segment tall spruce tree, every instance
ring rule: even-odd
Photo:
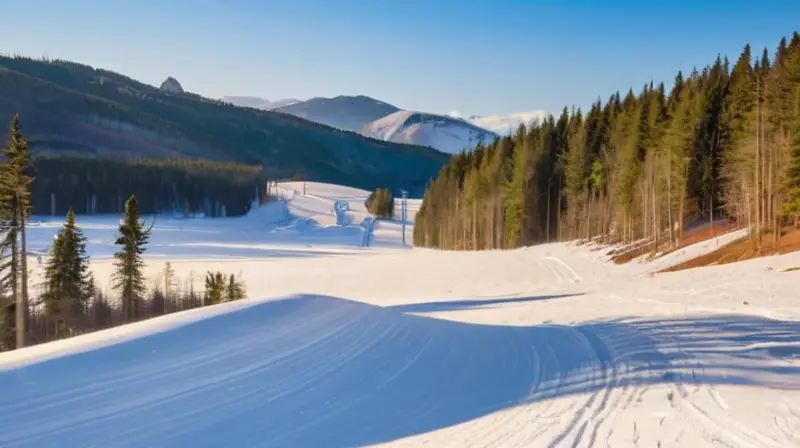
[[[73,330],[78,327],[88,311],[88,302],[94,292],[94,283],[90,276],[89,269],[89,259],[86,253],[86,238],[76,224],[75,212],[70,209],[63,227],[56,236],[51,247],[51,254],[45,269],[45,282],[46,288],[44,296],[45,312],[51,324],[58,328],[62,321],[66,330]]]
[[[724,151],[722,155],[722,170],[726,209],[729,215],[750,223],[754,221],[753,198],[755,194],[755,143],[757,86],[753,68],[751,64],[751,47],[746,45],[732,71],[721,118],[723,131],[722,135]]]
[[[10,140],[3,152],[5,160],[0,166],[0,219],[2,219],[2,228],[6,233],[2,245],[3,252],[10,251],[10,260],[2,265],[4,286],[11,290],[16,309],[15,321],[16,329],[16,347],[24,347],[26,343],[26,322],[28,318],[28,284],[26,236],[26,221],[30,212],[30,185],[34,179],[31,174],[32,166],[27,140],[22,136],[19,115],[15,115],[11,121]]]
[[[532,177],[532,168],[531,151],[527,140],[523,134],[516,145],[513,155],[513,165],[511,177],[503,185],[504,220],[505,224],[505,247],[515,247],[522,238],[522,231],[526,219],[525,214],[525,195],[528,187],[528,183]]]
[[[144,263],[142,256],[152,228],[145,230],[143,221],[141,219],[137,200],[135,196],[131,196],[125,203],[125,215],[119,227],[119,235],[115,242],[121,248],[114,256],[115,260],[114,264],[115,270],[112,276],[112,287],[120,292],[125,319],[130,322],[137,319],[140,305],[144,298],[145,288],[143,271]]]
[[[790,151],[790,158],[786,173],[785,184],[787,191],[788,197],[784,207],[784,213],[792,217],[796,228],[800,227],[800,111],[796,119]]]

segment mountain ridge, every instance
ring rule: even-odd
[[[274,112],[289,114],[340,129],[358,133],[363,125],[400,110],[397,106],[363,95],[340,95],[331,98],[321,97],[315,97],[302,102],[281,107],[274,109]]]
[[[264,110],[270,110],[302,102],[301,100],[290,98],[275,100],[274,101],[258,97],[250,96],[223,96],[221,100],[232,104],[238,107],[247,107]]]
[[[353,131],[365,136],[392,142],[427,146],[450,154],[473,148],[478,141],[488,141],[500,136],[511,135],[517,130],[520,124],[528,125],[541,120],[548,114],[540,110],[502,115],[496,114],[483,116],[477,115],[463,116],[455,111],[439,114],[421,111],[403,109],[386,102],[364,95],[339,95],[334,97],[316,97],[287,106],[272,109],[276,112],[285,113],[331,126],[338,129]],[[386,118],[401,112],[406,112],[424,117],[449,127],[446,132],[442,126],[433,126],[424,132],[419,129],[422,125],[408,127],[398,133],[386,132],[384,127],[393,127],[382,120],[395,120],[399,117]],[[463,128],[458,131],[454,129],[459,125]],[[409,118],[404,115],[402,122]]]
[[[427,181],[437,173],[447,158],[445,154],[425,147],[393,144],[336,129],[286,114],[238,107],[189,92],[173,93],[135,80],[125,75],[69,61],[0,56],[0,119],[20,112],[23,129],[35,154],[64,155],[78,154],[95,157],[186,157],[264,165],[266,174],[273,178],[287,178],[300,169],[310,179],[340,183],[366,189],[382,187],[422,190]]]

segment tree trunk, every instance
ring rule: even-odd
[[[658,249],[659,237],[659,228],[657,215],[656,202],[656,193],[655,188],[652,188],[652,192],[651,196],[652,200],[652,210],[653,232],[653,256],[657,253]]]
[[[674,248],[675,247],[674,240],[674,224],[672,212],[673,206],[672,201],[671,188],[672,166],[671,159],[672,161],[672,154],[670,151],[668,159],[667,180],[667,203],[668,225],[669,247]]]
[[[558,241],[562,240],[561,230],[562,222],[561,218],[562,212],[562,192],[563,188],[561,188],[561,179],[559,176],[558,202],[557,206],[558,208],[558,212],[557,216],[558,222],[557,237]]]
[[[11,251],[10,278],[12,293],[15,305],[16,347],[18,349],[26,346],[26,312],[19,289],[18,274],[18,255],[17,236],[16,223],[13,223],[7,235],[11,246]],[[13,212],[16,217],[16,209]]]
[[[26,225],[25,221],[26,215],[24,208],[21,208],[20,219],[19,223],[21,232],[20,233],[21,240],[20,267],[21,273],[20,277],[21,283],[20,287],[22,307],[26,324],[26,327],[29,319],[28,274],[27,258],[26,235]]]
[[[642,237],[645,238],[647,237],[648,227],[648,216],[649,208],[647,204],[648,195],[646,182],[642,181],[641,187],[642,193],[642,228],[643,232]]]
[[[751,238],[752,236],[753,224],[753,220],[752,201],[750,197],[749,189],[747,187],[746,182],[744,179],[742,182],[742,189],[744,193],[744,201],[746,205],[747,223],[748,229],[751,233]]]
[[[714,234],[714,224],[713,226],[714,220],[713,198],[713,186],[712,188],[712,193],[709,199],[709,218],[710,230],[712,237]]]
[[[550,236],[551,218],[550,220],[551,213],[550,209],[551,209],[550,199],[551,193],[551,186],[552,182],[548,182],[547,200],[546,223],[546,242],[549,243],[550,241]],[[552,181],[552,176],[550,180]]]
[[[472,211],[473,209],[472,218],[472,230],[473,250],[478,250],[478,245],[477,222],[477,198],[473,198],[473,204]]]
[[[756,76],[757,102],[757,110],[756,123],[757,127],[756,138],[755,175],[755,228],[755,240],[757,251],[760,245],[761,204],[760,173],[760,154],[761,150],[760,146],[761,140],[761,112],[760,81],[760,76]]]
[[[494,244],[495,228],[494,230],[495,222],[495,218],[494,197],[489,201],[488,214],[489,224],[488,224],[486,233],[487,239],[487,249],[494,249]]]
[[[586,193],[586,217],[585,215],[586,223],[586,239],[589,240],[591,239],[590,224],[590,190],[587,186]]]
[[[495,200],[495,211],[494,211],[496,218],[496,226],[497,232],[495,240],[495,248],[501,249],[503,248],[504,232],[504,221],[502,211],[502,199],[497,201],[497,194]]]
[[[656,201],[655,174],[655,154],[652,159],[650,174],[650,184],[652,204],[653,237],[653,255],[655,256],[658,250],[659,234],[659,224],[657,214]]]

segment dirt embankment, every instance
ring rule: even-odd
[[[782,230],[777,238],[770,232],[765,232],[761,235],[761,239],[758,243],[754,237],[748,236],[733,242],[720,248],[715,251],[668,268],[660,272],[671,272],[698,267],[731,263],[764,256],[784,254],[800,250],[800,230],[788,228]]]

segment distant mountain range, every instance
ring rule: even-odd
[[[189,157],[263,165],[267,174],[273,179],[290,177],[298,170],[304,171],[306,178],[368,189],[379,187],[403,188],[421,195],[428,180],[435,176],[448,157],[444,153],[425,147],[385,142],[329,127],[288,114],[233,106],[229,103],[190,93],[191,88],[170,77],[158,88],[117,73],[73,62],[0,56],[0,125],[19,112],[23,131],[35,155],[77,155],[91,157]]]
[[[271,101],[254,97],[223,97],[223,100],[244,107],[253,107],[292,115],[340,129],[359,133],[366,136],[392,142],[426,146],[451,154],[474,148],[478,142],[489,143],[501,135],[507,135],[514,132],[522,122],[526,124],[544,118],[545,112],[539,111],[507,115],[476,116],[464,117],[456,111],[443,115],[433,114],[424,112],[403,110],[391,104],[365,96],[358,96],[339,96],[332,98],[313,98],[307,101],[287,100]]]
[[[292,99],[285,99],[274,101],[256,97],[248,96],[226,96],[221,98],[223,102],[228,102],[236,106],[247,107],[264,110],[270,110],[302,102],[300,100]]]
[[[333,98],[323,98],[319,97],[275,109],[273,111],[289,114],[336,128],[350,131],[358,132],[365,124],[401,110],[395,106],[366,96],[338,96]]]

